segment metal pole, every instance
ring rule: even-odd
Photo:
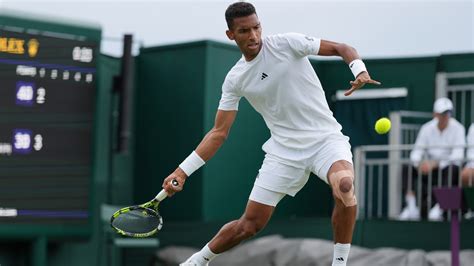
[[[362,177],[360,168],[362,163],[361,160],[361,147],[356,147],[354,153],[354,169],[356,177],[355,178],[354,184],[356,193],[356,197],[358,198],[358,202],[357,209],[358,207],[357,214],[357,219],[359,219],[360,218],[361,204],[363,196],[362,195],[361,180],[360,180]]]
[[[447,93],[446,88],[448,84],[447,81],[446,73],[442,72],[440,72],[436,74],[436,91],[435,98],[446,97],[447,97]]]
[[[401,166],[398,162],[400,161],[401,155],[400,150],[390,150],[388,156],[389,154],[389,163],[388,192],[388,217],[393,219],[397,218],[400,212],[401,208],[401,185],[400,170]],[[389,145],[399,145],[401,138],[401,113],[397,112],[391,112],[389,116],[392,123],[392,129],[389,133]]]
[[[383,166],[384,165],[380,164],[378,166],[378,179],[377,177],[378,183],[378,188],[377,195],[378,193],[377,212],[377,217],[382,217],[382,213],[383,209],[382,207],[383,201],[382,194],[383,196],[383,184],[384,180],[383,171]],[[390,165],[390,161],[388,164]]]
[[[119,95],[120,93],[119,104],[119,121],[117,133],[118,134],[117,143],[117,150],[120,152],[128,152],[129,140],[131,134],[130,131],[131,100],[132,94],[133,67],[133,58],[131,53],[132,45],[132,35],[126,34],[124,37],[124,42],[122,59],[121,61],[120,88]]]
[[[374,165],[369,165],[368,168],[368,193],[367,198],[368,198],[367,202],[368,218],[371,219],[373,215],[373,189],[373,179]]]
[[[460,248],[460,228],[458,215],[458,211],[457,209],[453,209],[450,213],[451,213],[451,256],[452,266],[459,266],[460,264],[459,256]]]

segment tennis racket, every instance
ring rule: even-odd
[[[142,238],[151,236],[158,232],[162,228],[163,220],[158,211],[159,203],[165,199],[168,195],[164,189],[159,192],[155,198],[143,204],[122,208],[114,213],[111,218],[110,223],[117,233],[125,236],[137,238]],[[174,186],[178,186],[179,184],[177,180],[173,179],[171,184]]]

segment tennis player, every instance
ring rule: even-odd
[[[325,40],[296,33],[280,34],[261,38],[262,28],[254,6],[245,2],[237,2],[228,7],[225,14],[228,27],[226,33],[229,39],[235,41],[241,51],[243,56],[228,73],[222,87],[222,93],[213,128],[209,131],[195,150],[163,181],[163,188],[171,195],[181,190],[188,176],[211,159],[227,138],[237,113],[239,101],[243,96],[261,114],[271,133],[271,137],[262,147],[266,154],[250,195],[245,211],[239,219],[227,223],[202,250],[194,254],[181,265],[207,265],[212,259],[258,233],[268,222],[276,206],[285,195],[294,196],[306,183],[311,172],[315,174],[331,187],[336,202],[332,217],[335,246],[332,265],[346,265],[352,239],[356,215],[356,199],[353,186],[354,176],[351,148],[347,137],[341,133],[341,125],[337,122],[329,108],[320,82],[308,59],[308,55],[339,56],[347,63],[355,78],[350,89],[345,92],[346,96],[368,83],[380,85],[378,81],[372,80],[356,50],[348,45]],[[179,181],[181,187],[174,187],[169,184],[173,178]]]

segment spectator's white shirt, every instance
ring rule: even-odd
[[[265,152],[275,154],[283,158],[296,159],[292,151],[298,151],[298,156],[306,151],[310,151],[313,146],[332,135],[342,136],[341,127],[334,117],[328,106],[322,86],[307,56],[318,54],[321,40],[316,38],[294,33],[289,33],[269,36],[262,39],[262,48],[256,57],[248,63],[243,56],[230,71],[227,75],[222,87],[222,95],[219,106],[219,110],[237,110],[240,98],[245,97],[256,111],[260,113],[271,133],[271,138],[262,146]],[[289,153],[293,156],[284,156]]]
[[[464,157],[464,147],[452,147],[455,146],[465,145],[465,127],[454,118],[449,119],[447,127],[442,131],[439,130],[438,125],[438,119],[434,118],[422,126],[419,132],[415,143],[415,147],[411,153],[410,158],[413,164],[417,167],[422,160],[434,160],[439,161],[439,167],[443,168],[451,164],[460,165]],[[429,147],[425,150],[421,147]]]
[[[467,158],[468,162],[466,166],[466,167],[473,168],[474,168],[474,122],[469,128],[467,136],[467,145],[472,147],[468,147],[467,152]]]

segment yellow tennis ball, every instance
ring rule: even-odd
[[[391,126],[391,122],[388,118],[384,117],[379,119],[378,119],[375,124],[375,131],[379,134],[385,134],[390,131]]]

